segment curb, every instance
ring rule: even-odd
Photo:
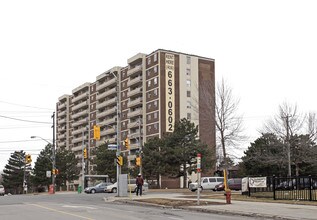
[[[206,213],[231,215],[232,216],[236,215],[250,217],[265,218],[269,218],[279,220],[298,220],[298,218],[292,218],[275,215],[269,215],[250,212],[240,212],[224,210],[213,210],[204,208],[188,206],[173,206],[161,205],[153,203],[144,202],[135,200],[131,200],[123,199],[122,200],[118,199],[115,199],[111,200],[107,200],[107,202],[112,202],[120,204],[120,203],[134,205],[138,205],[142,204],[143,206],[152,207],[156,207],[164,209],[179,209],[183,210],[201,212]]]

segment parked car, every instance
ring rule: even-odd
[[[3,185],[0,185],[0,195],[3,196],[5,195],[5,190]]]
[[[242,179],[240,178],[235,178],[231,179],[228,179],[228,188],[231,190],[241,190],[242,186]],[[225,187],[224,183],[221,183],[215,186],[215,191],[222,191],[226,188]]]
[[[113,183],[107,182],[103,182],[101,183],[100,183],[94,186],[88,187],[87,186],[84,190],[85,193],[93,193],[91,194],[98,193],[103,193],[105,188]]]
[[[130,179],[130,181],[128,181],[128,192],[136,192],[137,187],[136,184],[136,179]],[[117,193],[117,182],[115,182],[115,183],[106,187],[104,191],[110,193]],[[148,191],[148,183],[144,181],[144,184],[142,188],[142,191]]]
[[[223,182],[224,180],[224,178],[222,177],[202,177],[201,180],[201,190],[207,189],[214,190],[216,185],[217,185]],[[196,191],[198,187],[198,183],[196,181],[195,183],[191,183],[189,184],[189,188],[192,192]]]

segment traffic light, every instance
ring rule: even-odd
[[[55,175],[56,173],[56,169],[52,169],[52,174]]]
[[[121,166],[123,165],[123,157],[121,156],[117,156],[117,164]]]
[[[58,175],[59,174],[59,170],[57,169],[55,169],[55,173]]]
[[[83,151],[83,155],[86,160],[88,157],[87,152],[87,148],[85,147]]]
[[[136,157],[136,164],[137,166],[141,166],[141,157]]]
[[[94,139],[96,140],[100,140],[100,126],[96,125],[94,125]]]
[[[129,140],[127,137],[124,141],[124,144],[127,149],[130,150],[130,147]]]
[[[30,164],[32,161],[31,155],[29,154],[25,156],[25,162],[26,164]]]

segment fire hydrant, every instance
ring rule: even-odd
[[[225,191],[226,200],[226,204],[231,204],[231,190],[230,189]]]

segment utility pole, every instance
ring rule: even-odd
[[[52,117],[53,123],[53,127],[52,125],[53,131],[53,137],[52,152],[52,170],[55,170],[56,168],[56,162],[55,141],[55,113],[54,111]],[[55,193],[55,174],[53,174],[52,177],[53,193]]]
[[[85,163],[84,152],[85,148],[84,141],[85,130],[83,130],[82,133],[82,185],[81,183],[82,190],[84,190],[85,178]]]
[[[290,144],[289,129],[289,115],[287,115],[286,117],[285,115],[286,122],[287,138],[286,136],[287,140],[287,149],[288,165],[288,177],[291,177],[291,165]]]
[[[139,153],[140,161],[139,172],[142,176],[142,150],[141,135],[141,116],[139,116],[139,122],[138,120],[139,126]]]

